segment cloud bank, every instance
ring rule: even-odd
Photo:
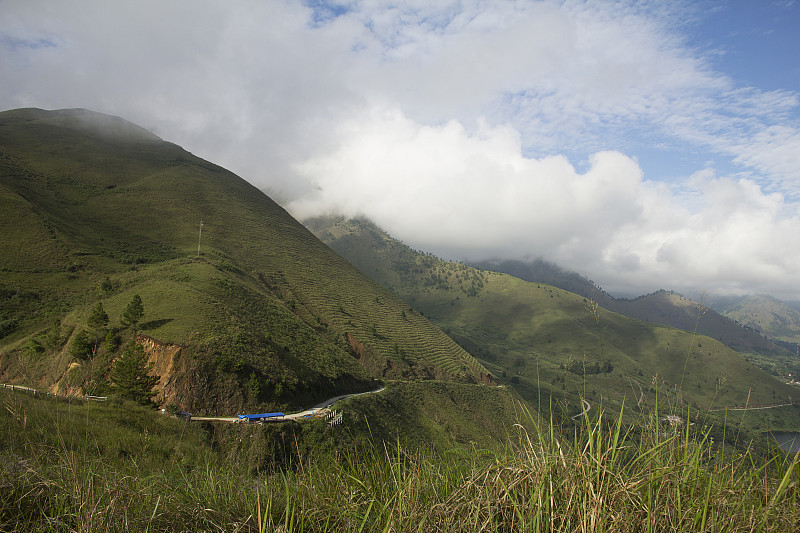
[[[790,283],[800,275],[800,251],[797,246],[800,224],[796,205],[788,204],[781,193],[767,193],[751,178],[718,177],[711,168],[695,172],[680,188],[646,180],[637,161],[615,150],[591,154],[585,171],[579,172],[563,155],[538,158],[523,156],[518,132],[511,127],[483,127],[471,134],[456,120],[437,127],[418,124],[397,111],[386,111],[339,124],[340,144],[333,152],[297,166],[297,173],[318,185],[315,191],[287,204],[301,218],[333,210],[349,215],[366,215],[411,245],[453,259],[518,258],[543,257],[587,275],[611,291],[630,295],[632,289],[663,287],[738,292],[769,292],[793,296]]]
[[[204,157],[232,169],[282,202],[298,218],[329,212],[367,216],[410,245],[453,259],[542,257],[587,275],[612,292],[629,294],[662,288],[730,292],[764,292],[800,301],[800,127],[798,94],[794,90],[752,87],[712,67],[714,54],[724,53],[725,43],[715,43],[712,54],[689,45],[693,25],[710,5],[678,2],[597,2],[593,1],[473,2],[289,2],[156,2],[0,3],[0,107],[84,107],[123,116]]]

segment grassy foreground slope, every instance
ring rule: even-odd
[[[703,432],[665,428],[653,418],[641,418],[637,435],[593,418],[585,421],[576,439],[563,439],[556,426],[532,424],[503,450],[473,448],[469,454],[439,453],[429,448],[412,449],[362,441],[326,448],[348,435],[320,421],[290,427],[272,426],[199,425],[130,406],[34,398],[27,394],[0,389],[0,531],[399,531],[623,531],[794,531],[800,519],[797,488],[799,464],[778,454],[770,456],[722,453]]]
[[[72,348],[98,302],[104,306],[116,343],[128,341],[135,331],[122,325],[122,312],[135,294],[142,296],[145,312],[137,331],[149,339],[150,356],[162,375],[160,400],[197,412],[296,406],[338,393],[373,388],[373,378],[438,379],[471,383],[492,382],[489,372],[456,343],[385,288],[373,282],[323,244],[268,197],[233,173],[199,158],[122,119],[83,110],[48,111],[25,109],[0,113],[0,265],[0,380],[78,392],[100,391],[117,348],[97,344],[91,354],[76,358]]]
[[[499,377],[532,403],[550,401],[550,396],[569,401],[574,412],[579,412],[579,397],[616,406],[626,396],[636,404],[654,403],[657,390],[663,395],[680,393],[683,399],[699,408],[788,403],[799,397],[797,389],[780,382],[726,346],[711,338],[638,321],[605,310],[580,296],[542,283],[531,283],[506,275],[442,261],[430,255],[411,250],[366,220],[347,220],[335,217],[314,219],[305,222],[321,239],[363,271],[395,291],[461,343]]]

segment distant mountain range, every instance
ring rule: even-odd
[[[711,301],[711,305],[722,314],[742,325],[752,329],[774,340],[791,349],[793,345],[800,344],[800,310],[797,305],[793,305],[767,295],[753,295],[739,298],[719,298]]]
[[[647,322],[673,327],[715,338],[739,352],[766,355],[788,355],[787,349],[794,351],[786,342],[800,342],[800,311],[774,298],[757,296],[733,299],[703,298],[698,302],[672,291],[663,290],[631,299],[615,299],[589,279],[542,260],[527,262],[512,260],[494,260],[472,263],[474,267],[507,273],[528,281],[547,283],[594,300],[605,309]],[[784,341],[777,344],[773,341]]]

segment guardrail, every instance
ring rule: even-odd
[[[42,396],[58,397],[59,395],[45,391],[43,392],[31,387],[20,385],[1,383],[0,387],[7,390],[31,393],[34,396]],[[87,400],[98,401],[105,401],[109,398],[105,396],[85,395],[83,398]]]
[[[34,396],[38,395],[55,396],[55,394],[47,392],[41,392],[33,388],[21,385],[7,384],[4,383],[0,385],[4,389],[9,389],[13,391],[17,391],[30,393],[34,395]]]

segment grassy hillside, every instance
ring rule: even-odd
[[[515,441],[487,449],[476,443],[465,453],[442,452],[428,447],[407,447],[399,439],[389,444],[349,440],[346,426],[329,426],[321,421],[299,424],[245,425],[189,423],[130,405],[33,398],[27,394],[0,389],[0,530],[11,532],[36,531],[443,531],[793,531],[800,518],[796,488],[799,465],[779,454],[763,456],[751,449],[735,455],[698,426],[676,431],[659,423],[656,415],[639,419],[637,431],[629,431],[605,418],[587,418],[574,438],[562,436],[560,427],[545,421],[518,432]],[[433,383],[417,382],[386,402],[393,405]],[[446,416],[448,401],[438,410],[432,401],[429,412]],[[456,390],[466,385],[450,383]]]
[[[670,291],[662,290],[635,298],[614,298],[588,279],[576,273],[565,270],[543,260],[528,262],[513,260],[480,261],[471,265],[477,268],[506,273],[524,280],[552,285],[595,301],[603,308],[638,320],[698,333],[714,338],[741,353],[783,358],[788,355],[785,348],[771,341],[777,336],[760,334],[760,329],[733,316],[724,316],[704,302],[697,302]],[[698,321],[698,310],[701,306],[703,319]]]
[[[752,328],[740,324],[721,314],[707,306],[673,292],[661,290],[654,293],[630,300],[618,299],[608,308],[629,317],[657,324],[666,325],[689,331],[695,331],[716,339],[740,353],[779,356],[787,355],[786,350],[775,344]]]
[[[0,112],[0,244],[6,252],[0,256],[0,379],[73,391],[99,390],[118,348],[106,349],[100,338],[91,354],[75,357],[73,347],[97,303],[103,304],[116,345],[129,341],[135,330],[122,324],[122,312],[135,294],[141,295],[145,312],[138,329],[159,347],[150,355],[167,374],[162,381],[162,400],[196,412],[296,406],[340,392],[371,389],[373,378],[438,379],[470,383],[491,382],[491,376],[474,358],[391,292],[376,284],[330,250],[272,200],[239,177],[121,119],[83,110],[47,111],[28,109]]]
[[[413,250],[386,235],[368,221],[331,218],[306,221],[309,227],[324,241],[370,276],[396,291],[405,300],[448,332],[505,382],[530,402],[564,401],[570,413],[580,413],[579,397],[615,406],[625,397],[640,405],[655,402],[657,390],[664,396],[679,395],[688,403],[704,409],[725,406],[784,403],[800,396],[797,389],[778,381],[723,344],[711,338],[635,320],[605,310],[580,296],[542,283],[527,282],[511,276],[447,262]]]
[[[800,344],[800,311],[784,302],[772,297],[764,295],[758,295],[735,299],[729,302],[720,301],[719,312],[731,319],[743,325],[751,328],[772,339],[776,339],[791,344]]]

